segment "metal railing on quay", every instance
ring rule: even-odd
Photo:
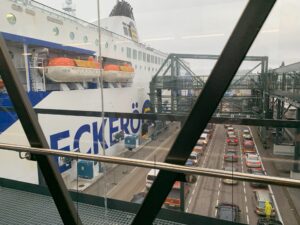
[[[270,184],[275,185],[291,187],[296,188],[300,188],[300,180],[270,176],[265,176],[249,174],[237,172],[226,171],[214,169],[195,167],[182,166],[174,164],[167,163],[125,158],[112,156],[94,155],[82,153],[74,152],[70,152],[59,150],[48,149],[40,148],[34,148],[26,146],[6,144],[0,143],[0,149],[21,152],[29,153],[39,155],[49,155],[56,156],[67,157],[75,159],[81,159],[117,164],[153,169],[157,169],[164,170],[174,172],[179,174],[198,175],[214,177],[221,178],[238,180],[250,182],[257,182]]]

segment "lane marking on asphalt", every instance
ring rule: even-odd
[[[206,159],[207,159],[210,152],[212,148],[212,144],[214,141],[217,131],[215,130],[210,141],[209,142],[207,149],[205,152],[205,156],[204,159],[202,163],[203,164],[199,166],[203,168],[204,168],[204,167],[206,163]],[[186,209],[186,213],[187,211],[188,213],[189,209],[191,202],[192,198],[195,193],[196,187],[197,189],[199,184],[200,185],[199,181],[198,179],[196,183],[195,183],[193,191],[191,195],[190,194],[190,199],[188,203],[188,205]]]
[[[243,190],[244,194],[245,208],[246,216],[247,224],[251,223],[249,221],[249,213],[247,203],[248,202],[247,199],[247,194],[245,181],[243,181]],[[244,166],[243,155],[242,142],[241,135],[242,135],[240,130],[238,130],[238,132],[240,144],[239,143],[241,158],[241,164],[243,174],[244,172],[244,168],[243,164]]]
[[[153,158],[153,155],[156,155],[157,151],[160,151],[161,150],[161,146],[163,146],[167,144],[173,137],[174,139],[174,137],[176,133],[173,133],[175,134],[171,135],[167,138],[159,145],[156,148],[154,152],[153,152],[145,158],[143,159],[146,160],[150,160],[148,159]],[[132,174],[137,172],[137,170],[142,170],[145,168],[136,167],[129,173],[128,174],[129,176],[132,175]],[[106,195],[109,196],[114,197],[112,196],[111,196],[114,191],[117,187],[116,185],[115,187],[111,188],[107,193]],[[121,181],[124,177],[118,182],[121,183]]]
[[[219,181],[219,185],[217,197],[216,206],[218,206],[220,194],[221,187],[222,181],[221,183],[222,179],[220,177]],[[224,157],[227,144],[226,142],[226,138],[225,136],[225,141],[223,147],[223,159],[221,169],[224,167]],[[217,214],[217,208],[215,211],[215,217]]]
[[[284,225],[284,223],[280,212],[279,209],[278,205],[273,192],[271,185],[268,185],[268,188],[270,192],[277,214],[277,216],[279,220]],[[260,152],[259,152],[256,144],[255,141],[251,128],[248,125],[248,129],[250,130],[251,135],[253,139],[254,144],[256,151],[258,154],[261,161],[261,166],[266,175],[267,175],[265,168],[263,164],[263,162],[260,156]]]

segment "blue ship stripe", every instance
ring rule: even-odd
[[[69,51],[76,52],[88,55],[93,55],[97,52],[90,50],[84,49],[71,46],[67,46],[60,44],[52,42],[46,41],[28,37],[12,34],[4,32],[2,32],[4,39],[17,42],[24,43],[30,45],[36,45],[46,47],[53,49],[64,50]]]
[[[2,108],[2,110],[0,110],[0,133],[4,132],[7,129],[14,123],[18,120],[18,118],[17,113],[12,110],[8,110],[14,107],[7,93],[0,93],[0,108]],[[48,96],[50,92],[29,92],[28,95],[30,100],[33,107],[36,105],[46,97]]]

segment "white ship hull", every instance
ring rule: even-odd
[[[102,119],[97,117],[39,114],[38,119],[50,147],[54,149],[62,149],[68,151],[74,151],[79,148],[81,153],[98,154],[103,154],[102,141]],[[70,91],[64,92],[60,91],[52,92],[34,108],[88,111],[89,112],[93,111],[97,112],[101,111],[101,94],[98,88],[93,90],[86,90]],[[104,110],[111,112],[129,112],[140,113],[149,106],[145,89],[135,88],[115,88],[113,89],[104,89]],[[7,151],[2,151],[0,159],[0,177],[33,183],[38,183],[37,163],[33,161],[23,160],[20,159],[18,153]],[[122,130],[128,134],[139,134],[142,124],[142,120],[137,120],[117,118],[105,118],[104,127],[105,154],[110,155],[117,155],[125,150],[123,142],[117,142],[113,136]],[[17,121],[0,135],[0,142],[5,143],[23,145],[29,146],[26,136],[19,121]],[[73,166],[64,164],[58,157],[57,161],[59,169],[64,176],[68,176],[70,180],[76,179],[77,168]]]

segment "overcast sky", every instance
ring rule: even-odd
[[[224,46],[237,21],[248,1],[246,0],[143,0],[127,0],[132,5],[140,40],[155,48],[168,52],[194,53],[209,54],[219,54]],[[267,22],[250,50],[249,55],[269,55],[270,67],[278,67],[283,60],[287,64],[300,61],[300,0],[278,0]],[[76,16],[87,21],[94,21],[97,17],[96,5],[96,0],[72,0],[76,5],[77,11]],[[101,18],[107,17],[117,1],[112,0],[101,0]],[[64,0],[37,0],[42,3],[61,10]]]

